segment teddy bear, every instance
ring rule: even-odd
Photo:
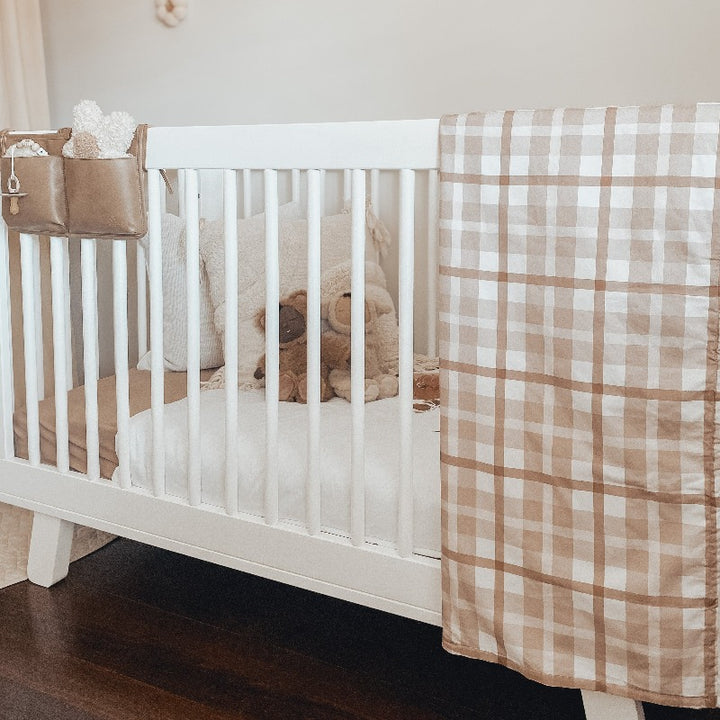
[[[280,300],[279,307],[279,400],[307,403],[307,294],[305,290],[299,290]],[[334,393],[329,381],[329,375],[332,369],[348,369],[350,361],[350,337],[324,333],[321,338],[320,387],[320,401],[324,402],[332,398]],[[260,359],[254,374],[255,379],[262,381],[265,377],[265,354]],[[256,318],[258,329],[265,330],[265,313],[263,309]]]
[[[366,288],[365,311],[365,381],[364,400],[368,402],[394,396],[398,391],[398,380],[396,376],[389,374],[380,359],[375,336],[375,326],[379,317],[393,310],[392,302],[384,289],[369,284]],[[324,300],[321,306],[322,317],[327,323],[328,329],[323,333],[323,337],[347,338],[349,345],[351,326],[351,293],[346,291],[337,293]],[[329,384],[336,395],[351,402],[351,373],[349,365],[347,368],[333,368],[329,374]]]
[[[385,274],[380,265],[375,262],[365,260],[365,283],[366,293],[374,294],[375,298],[383,306],[388,306],[391,310],[380,315],[373,324],[373,340],[379,356],[379,360],[385,372],[397,375],[398,363],[398,349],[399,345],[397,316],[392,298],[387,291],[387,283]],[[321,278],[321,299],[326,300],[331,297],[351,290],[352,263],[348,260],[323,271]]]
[[[413,375],[413,406],[416,411],[422,411],[431,409],[440,405],[440,393],[439,370],[416,370]]]
[[[72,137],[63,145],[62,153],[64,157],[87,159],[102,159],[127,157],[127,151],[132,142],[136,127],[135,121],[128,113],[115,111],[105,116],[95,101],[83,99],[73,110]]]

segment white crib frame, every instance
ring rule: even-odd
[[[319,413],[319,385],[309,386],[310,458],[306,528],[279,523],[277,473],[272,458],[277,441],[277,346],[267,341],[268,467],[265,519],[238,513],[236,486],[237,468],[228,455],[225,509],[200,506],[199,472],[193,472],[188,501],[164,495],[163,442],[155,442],[153,456],[154,494],[132,487],[126,471],[117,484],[100,479],[97,428],[97,284],[94,240],[82,240],[84,364],[88,426],[88,474],[70,471],[67,453],[67,407],[65,391],[70,387],[68,241],[51,238],[54,355],[58,452],[57,467],[40,464],[37,403],[43,397],[42,334],[38,298],[39,262],[37,237],[21,235],[24,336],[29,461],[14,457],[13,426],[13,373],[10,316],[9,253],[7,227],[0,224],[0,500],[35,512],[27,574],[34,583],[48,587],[67,576],[73,524],[84,525],[281,582],[436,625],[441,625],[440,561],[413,554],[411,452],[413,316],[414,172],[428,170],[428,264],[434,267],[437,238],[438,120],[405,121],[246,126],[150,128],[147,148],[150,255],[150,344],[153,349],[152,404],[154,434],[163,437],[162,288],[160,241],[160,169],[178,170],[183,182],[187,223],[189,317],[197,315],[198,302],[197,170],[223,170],[227,265],[226,297],[237,295],[236,244],[237,172],[265,171],[267,308],[277,308],[278,278],[273,268],[277,254],[277,171],[292,170],[295,195],[298,171],[308,171],[309,289],[309,368],[318,367],[319,358],[319,292],[319,228],[322,170],[343,170],[349,180],[346,193],[353,201],[353,397],[361,398],[364,339],[363,317],[366,171],[370,171],[371,193],[377,193],[377,170],[400,172],[399,289],[401,431],[398,534],[396,550],[369,544],[364,538],[363,402],[353,401],[353,481],[350,540],[319,532],[319,489],[313,472]],[[115,365],[118,399],[118,453],[121,468],[128,465],[128,361],[127,275],[124,241],[115,240],[113,250]],[[643,717],[641,703],[583,690],[587,718],[639,719]],[[191,413],[199,404],[198,326],[190,321],[188,337],[188,404]],[[233,376],[237,345],[235,303],[228,302],[227,374]],[[139,269],[139,352],[146,350],[145,269]],[[199,468],[198,426],[191,422],[189,428],[190,468]],[[237,394],[227,391],[227,435],[231,438],[236,427]],[[435,287],[429,287],[428,345],[435,345]],[[277,312],[267,311],[267,336],[277,332]],[[243,211],[248,215],[249,199],[245,195]]]

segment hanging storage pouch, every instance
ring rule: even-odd
[[[68,216],[68,228],[71,235],[82,237],[140,238],[147,233],[147,224],[136,158],[88,159],[64,158]]]
[[[67,237],[139,239],[147,233],[144,169],[147,125],[138,125],[126,157],[107,159],[84,159],[62,157],[62,147],[71,138],[71,130],[67,128],[51,133],[14,133],[7,131],[0,133],[0,180],[2,184],[2,215],[9,229],[24,233]],[[23,146],[39,148],[43,154],[30,157],[16,156]],[[12,157],[4,157],[8,150]]]
[[[66,128],[52,133],[34,133],[20,134],[3,131],[0,135],[0,178],[2,193],[2,215],[9,229],[26,233],[62,236],[67,234],[67,212],[63,160],[61,154],[62,146],[70,138],[70,129]],[[12,146],[16,146],[18,154],[23,146],[39,148],[47,154],[25,157],[4,157],[9,148],[13,154]]]
[[[107,159],[64,158],[64,169],[67,206],[67,225],[69,235],[86,238],[141,238],[147,233],[147,222],[144,181],[145,144],[147,125],[140,125],[137,129],[127,157]]]

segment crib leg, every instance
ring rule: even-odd
[[[585,712],[586,720],[645,720],[644,710],[641,702],[600,692],[582,690],[582,696]]]
[[[27,570],[30,581],[44,587],[49,587],[66,577],[68,572],[73,535],[74,524],[65,520],[35,512],[33,522]]]

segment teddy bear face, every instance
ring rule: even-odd
[[[350,335],[351,329],[351,292],[346,292],[336,296],[328,302],[324,316],[328,321],[328,325],[337,332],[346,335]],[[377,311],[372,301],[366,299],[364,321],[366,325],[377,315]]]
[[[306,338],[306,318],[304,313],[294,306],[281,303],[279,309],[279,347],[286,348],[294,344],[305,342]]]
[[[307,317],[307,294],[305,290],[300,290],[279,301],[279,348],[286,349],[297,344],[306,343]],[[258,328],[264,332],[266,324],[266,316],[264,308],[257,315],[255,321]]]

